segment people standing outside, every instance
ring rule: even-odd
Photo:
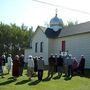
[[[48,79],[49,77],[52,78],[53,77],[54,71],[55,60],[53,56],[53,54],[51,54],[51,55],[48,59]]]
[[[58,76],[60,77],[62,75],[63,69],[63,58],[61,54],[60,54],[58,58],[57,59],[57,68]]]
[[[79,64],[79,68],[80,74],[84,75],[85,74],[84,70],[85,66],[85,59],[84,55],[81,55],[80,63]]]
[[[23,74],[24,64],[25,64],[24,60],[24,56],[25,55],[21,54],[20,59],[20,76],[24,75]]]
[[[64,66],[63,64],[64,68],[64,71],[66,78],[68,74],[68,68],[67,63],[67,59],[69,56],[68,52],[67,55],[63,54]]]
[[[66,58],[67,62],[68,70],[68,77],[72,76],[71,77],[74,75],[73,74],[73,70],[72,66],[73,62],[72,56],[73,55],[69,54],[69,57]]]
[[[55,54],[55,59],[54,57],[55,61],[54,70],[55,73],[57,73],[57,57],[58,59],[57,54]]]
[[[20,62],[19,55],[16,55],[14,60],[13,61],[13,66],[12,73],[14,80],[17,80],[17,76],[18,78],[20,74]]]
[[[77,74],[78,70],[78,63],[76,58],[74,56],[73,61],[73,66],[72,64],[73,68],[73,74]]]
[[[13,61],[10,53],[7,58],[7,65],[8,73],[9,75],[11,68],[12,70],[12,65],[13,63],[12,64]]]
[[[37,70],[37,66],[38,68],[37,63],[38,57],[37,56],[33,58],[34,62],[34,71],[36,75]]]
[[[2,60],[2,65],[3,75],[4,73],[4,69],[6,62],[6,57],[4,53],[1,58]]]
[[[39,59],[38,57],[37,66],[38,64],[38,80],[42,80],[43,76],[44,65],[44,61],[42,55]]]
[[[32,56],[30,54],[28,57],[28,66],[27,73],[29,77],[29,80],[32,80],[32,77],[34,73],[34,61]]]

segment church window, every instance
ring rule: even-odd
[[[65,40],[63,40],[62,43],[62,51],[65,52]]]
[[[43,52],[43,42],[41,42],[40,45],[40,52]]]
[[[38,44],[36,41],[35,46],[35,52],[37,52]]]

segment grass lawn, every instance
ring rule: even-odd
[[[37,78],[38,77],[33,77],[33,80],[31,81],[29,81],[27,76],[26,75],[26,70],[24,70],[24,72],[23,76],[21,76],[16,80],[18,81],[14,81],[12,78],[12,75],[11,74],[7,74],[7,71],[5,74],[5,78],[2,79],[0,76],[0,90],[90,90],[90,70],[87,70],[84,77],[76,76],[75,76],[71,78],[67,78],[63,77],[63,76],[62,74],[61,78],[57,78],[57,76],[56,78],[57,74],[55,74],[53,79],[45,79],[47,75],[47,71],[44,72],[44,76],[42,81],[38,81]]]

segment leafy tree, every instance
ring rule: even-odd
[[[73,26],[78,24],[78,21],[72,22],[74,21],[67,21],[67,25],[64,25],[64,27]]]
[[[17,24],[12,24],[8,25],[1,22],[0,25],[0,53],[1,55],[4,51],[6,54],[10,53],[14,54],[12,55],[24,53],[25,48],[28,48],[30,43],[30,39],[33,33],[32,29],[34,28],[31,28],[33,27],[29,28],[23,24],[20,26],[15,25]]]

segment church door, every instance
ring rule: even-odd
[[[61,49],[62,47],[62,52],[65,52],[66,44],[65,46],[66,43],[64,39],[62,42],[62,46]]]

